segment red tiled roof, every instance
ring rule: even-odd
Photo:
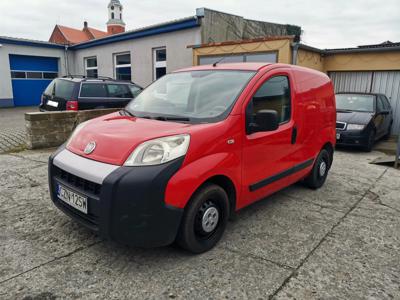
[[[88,27],[88,31],[92,34],[95,39],[104,37],[108,35],[108,33],[94,28]]]
[[[108,35],[107,33],[93,28],[87,28],[89,32],[89,33],[84,30],[80,30],[60,25],[56,25],[61,32],[62,34],[69,43],[74,44],[75,44],[98,38],[104,37]]]

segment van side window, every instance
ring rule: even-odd
[[[278,120],[280,124],[284,123],[290,120],[291,112],[291,101],[289,80],[287,76],[276,76],[267,80],[259,89],[253,97],[246,109],[246,114],[247,120],[246,124],[249,124],[253,122],[254,115],[261,110],[273,110],[277,111],[278,115]]]

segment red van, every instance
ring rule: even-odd
[[[301,180],[314,189],[321,187],[325,181],[332,162],[336,136],[336,115],[334,91],[330,80],[325,74],[309,69],[283,64],[241,63],[192,67],[164,76],[147,88],[119,112],[97,118],[79,125],[66,144],[60,147],[49,159],[49,182],[52,201],[63,212],[104,237],[126,244],[144,247],[153,247],[171,244],[175,241],[184,248],[195,253],[200,253],[211,249],[220,239],[226,227],[228,219],[234,212],[279,190]]]

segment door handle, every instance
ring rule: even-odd
[[[292,130],[291,143],[291,144],[295,144],[297,139],[297,128],[295,125]]]

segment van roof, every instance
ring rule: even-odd
[[[282,65],[283,67],[283,64],[264,63],[248,62],[250,63],[227,63],[219,62],[215,67],[212,65],[207,65],[195,66],[177,70],[177,72],[186,71],[210,70],[238,70],[253,71],[257,71],[265,67],[273,65]],[[289,65],[284,65],[287,66]]]

